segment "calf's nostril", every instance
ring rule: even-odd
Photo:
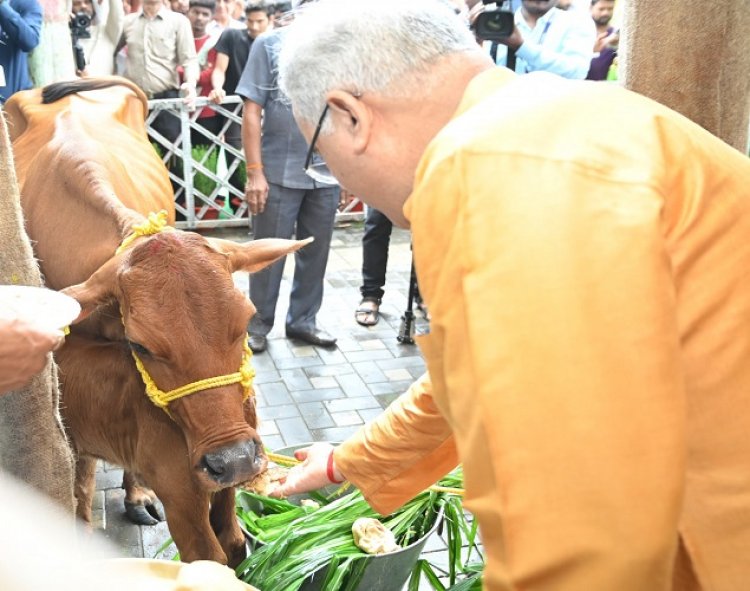
[[[263,466],[262,445],[251,440],[246,440],[209,452],[202,456],[199,465],[199,469],[204,471],[209,478],[222,485],[229,485],[247,480],[256,474]]]
[[[227,462],[225,454],[219,453],[208,453],[203,456],[202,461],[203,466],[212,477],[217,478],[222,476],[227,471]]]

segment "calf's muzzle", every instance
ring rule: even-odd
[[[200,460],[199,468],[203,470],[210,479],[222,486],[232,486],[250,480],[261,470],[263,464],[262,445],[251,440],[244,440],[206,453]]]

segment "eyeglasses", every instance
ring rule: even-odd
[[[304,170],[306,174],[316,181],[323,184],[338,184],[337,180],[332,174],[323,160],[320,157],[317,162],[312,162],[316,154],[315,147],[324,121],[329,109],[328,104],[326,104],[313,135],[311,141],[304,164]]]

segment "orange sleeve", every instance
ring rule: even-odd
[[[458,464],[457,452],[450,428],[436,406],[432,397],[429,376],[425,374],[411,386],[409,390],[391,404],[381,416],[361,429],[358,433],[336,449],[334,458],[338,469],[361,490],[371,506],[382,514],[388,514],[433,484]]]

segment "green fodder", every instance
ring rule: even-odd
[[[242,490],[237,493],[237,515],[249,534],[259,542],[255,550],[235,571],[241,579],[261,589],[283,589],[287,591],[297,591],[312,574],[327,567],[322,589],[326,591],[350,591],[356,588],[371,556],[362,552],[354,543],[351,528],[355,520],[361,517],[377,518],[394,534],[397,544],[403,548],[423,538],[433,526],[441,511],[445,512],[449,558],[449,572],[440,575],[448,578],[451,585],[461,576],[476,576],[474,565],[468,565],[472,547],[476,547],[476,523],[468,523],[459,497],[444,492],[424,491],[391,515],[382,517],[369,506],[359,491],[331,499],[315,495],[324,504],[318,509],[298,506],[283,500],[273,499]],[[423,575],[435,589],[446,590],[428,562],[421,560],[415,565],[409,585],[416,589]],[[440,486],[458,488],[463,486],[462,472],[458,469],[439,482]],[[462,553],[462,546],[468,543],[470,550],[465,558]],[[260,508],[257,512],[246,507]]]

